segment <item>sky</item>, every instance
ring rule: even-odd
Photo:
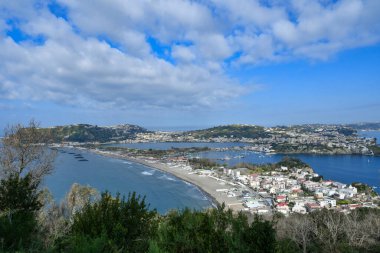
[[[149,128],[194,128],[237,123],[269,126],[314,123],[380,122],[380,1],[376,0],[123,0],[0,0],[0,129],[9,124],[24,123],[34,119],[44,126],[84,123],[101,125],[136,124]]]

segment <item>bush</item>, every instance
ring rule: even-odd
[[[5,250],[14,251],[23,248],[29,248],[35,242],[37,227],[37,216],[36,212],[41,208],[41,204],[38,199],[40,193],[38,190],[38,184],[32,182],[30,174],[23,178],[21,178],[17,175],[12,175],[7,178],[0,181],[0,231],[1,249]]]
[[[168,214],[160,225],[158,231],[156,241],[151,244],[150,252],[184,252],[244,252],[274,252],[276,243],[275,236],[275,232],[270,222],[264,221],[256,217],[253,223],[249,224],[246,216],[241,213],[235,217],[230,210],[225,211],[223,206],[206,212],[194,211],[187,209],[180,212],[175,211]]]
[[[100,201],[93,204],[87,204],[82,211],[77,213],[74,217],[74,221],[69,234],[63,244],[63,248],[67,251],[71,251],[78,242],[78,240],[92,246],[99,244],[103,247],[105,251],[112,252],[116,250],[120,250],[124,252],[147,252],[149,245],[149,241],[156,230],[156,210],[149,211],[144,199],[134,193],[129,195],[127,201],[118,194],[114,199],[108,192],[102,194]]]

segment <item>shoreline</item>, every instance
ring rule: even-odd
[[[87,151],[103,156],[115,158],[137,163],[148,167],[171,175],[185,182],[189,183],[195,187],[200,190],[205,197],[209,200],[211,204],[210,208],[215,208],[219,205],[225,204],[226,207],[231,209],[236,212],[240,211],[244,208],[241,201],[237,200],[236,197],[227,197],[227,194],[217,190],[232,188],[234,187],[227,185],[220,180],[216,180],[210,177],[206,176],[199,175],[192,171],[187,170],[176,167],[172,167],[166,164],[159,162],[150,162],[142,158],[132,157],[115,153],[98,151],[99,150],[87,149]]]
[[[198,189],[211,203],[211,207],[216,208],[217,206],[222,204],[218,202],[214,196],[213,196],[200,186],[195,184],[194,183],[177,175],[166,170],[164,170],[158,166],[154,166],[150,163],[143,161],[145,160],[135,158],[127,157],[129,158],[121,157],[116,157],[116,158],[129,161],[140,164],[153,169],[160,171],[164,173],[169,174],[174,177],[180,180],[188,183],[192,185]]]

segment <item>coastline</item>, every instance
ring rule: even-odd
[[[208,176],[203,175],[199,175],[195,173],[188,170],[172,166],[158,162],[154,162],[150,161],[140,158],[132,157],[115,153],[108,152],[104,152],[91,149],[85,149],[88,151],[100,155],[125,160],[132,162],[141,164],[150,168],[158,170],[162,172],[167,173],[183,181],[191,184],[198,188],[209,200],[211,203],[211,207],[214,208],[218,205],[222,205],[222,203],[225,203],[226,207],[238,212],[244,208],[241,202],[234,197],[228,197],[225,193],[217,190],[226,189],[230,189],[234,187],[227,185],[223,182],[221,180],[217,180]]]

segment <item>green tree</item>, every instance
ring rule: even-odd
[[[17,125],[9,127],[4,131],[4,138],[1,140],[0,151],[0,241],[1,245],[4,250],[14,251],[23,248],[27,248],[35,244],[38,233],[37,211],[42,207],[39,197],[41,193],[39,187],[44,177],[52,171],[55,154],[48,146],[49,137],[47,132],[42,132],[38,130],[38,124],[31,120],[28,126]]]
[[[160,224],[155,242],[151,244],[151,252],[195,252],[256,252],[274,252],[276,244],[275,233],[271,223],[260,219],[256,216],[254,221],[250,225],[246,215],[242,214],[234,215],[231,210],[224,210],[224,205],[208,211],[191,211],[189,208],[182,211],[173,211],[166,216]]]
[[[76,252],[78,249],[78,240],[85,242],[90,245],[94,243],[101,243],[106,252],[118,250],[125,252],[147,252],[149,245],[149,241],[156,230],[156,210],[149,210],[149,206],[145,203],[145,199],[133,193],[129,195],[127,201],[123,196],[122,199],[118,193],[114,199],[107,191],[101,195],[101,199],[97,202],[88,204],[79,212],[75,213],[73,224],[70,232],[63,245],[64,251]]]
[[[1,248],[4,250],[8,250],[12,251],[17,249],[30,247],[36,237],[37,225],[37,211],[41,208],[41,204],[39,201],[39,195],[38,184],[34,183],[30,175],[21,178],[15,175],[12,175],[7,178],[1,180],[0,185],[0,232]]]

